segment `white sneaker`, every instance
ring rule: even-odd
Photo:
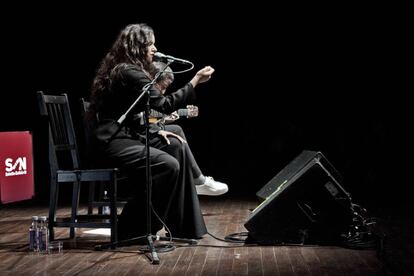
[[[200,195],[207,195],[214,196],[221,195],[227,192],[228,190],[228,186],[224,183],[216,181],[211,177],[207,176],[204,178],[206,178],[204,184],[200,185],[196,185],[197,194]]]

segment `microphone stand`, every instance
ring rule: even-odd
[[[117,124],[119,128],[121,125],[131,111],[137,104],[142,99],[143,95],[147,95],[146,105],[144,113],[145,132],[146,140],[145,146],[146,152],[146,215],[147,233],[145,237],[147,242],[148,250],[151,254],[151,264],[159,264],[160,260],[153,244],[153,239],[167,241],[174,240],[179,242],[183,242],[191,244],[197,244],[197,240],[191,239],[169,238],[152,235],[151,230],[152,194],[152,177],[150,159],[149,130],[150,99],[149,90],[150,87],[155,84],[159,77],[174,60],[168,59],[165,67],[157,73],[150,83],[147,84],[143,87],[142,92],[139,96],[123,115],[118,119]],[[138,237],[129,239],[95,247],[95,249],[99,250],[111,247],[113,249],[116,245],[121,246],[125,245],[137,240],[142,239],[142,237]]]

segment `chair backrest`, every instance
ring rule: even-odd
[[[80,98],[80,107],[82,120],[83,124],[85,147],[85,154],[86,152],[85,160],[89,166],[96,167],[101,167],[105,165],[100,162],[99,158],[95,158],[98,154],[96,147],[97,144],[95,139],[94,132],[98,124],[98,118],[96,114],[90,110],[91,105],[90,102],[85,100],[84,98]]]
[[[90,139],[91,134],[92,135],[94,130],[98,123],[98,119],[95,113],[93,113],[90,109],[91,105],[89,101],[87,101],[83,98],[80,98],[81,110],[81,114],[83,122],[85,129],[85,134],[87,135],[86,139],[87,143]]]
[[[39,106],[40,114],[47,117],[49,121],[49,159],[51,170],[55,171],[59,169],[80,169],[80,161],[77,142],[68,99],[67,94],[55,95],[46,95],[41,91],[37,91],[37,98]]]

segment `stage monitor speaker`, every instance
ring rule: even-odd
[[[352,220],[352,204],[350,196],[340,184],[342,180],[339,173],[328,161],[321,152],[309,151],[304,151],[298,156],[262,188],[256,195],[264,201],[252,211],[244,225],[249,232],[249,240],[260,244],[278,244],[287,242],[312,243],[331,242],[337,239],[339,235],[347,230]]]
[[[280,185],[283,185],[288,182],[307,166],[316,160],[321,163],[321,164],[332,176],[337,182],[342,183],[342,176],[324,156],[320,151],[314,151],[304,150],[292,161],[286,166],[274,177],[264,186],[259,190],[256,194],[260,201],[264,200],[274,192],[277,190]]]

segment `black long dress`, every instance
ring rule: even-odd
[[[119,234],[121,239],[143,235],[147,233],[146,219],[145,166],[146,162],[145,145],[145,127],[140,124],[131,115],[126,118],[120,128],[114,133],[114,122],[118,120],[138,97],[142,92],[142,88],[151,81],[146,74],[134,65],[126,65],[112,81],[111,89],[106,92],[98,106],[98,113],[100,122],[95,133],[99,149],[100,157],[108,165],[122,168],[130,172],[133,182],[130,186],[132,198],[125,206],[119,218]],[[165,221],[173,237],[194,238],[201,238],[207,231],[201,212],[198,198],[194,183],[194,177],[189,160],[187,147],[173,137],[169,137],[171,144],[167,144],[161,136],[157,135],[158,129],[150,130],[150,162],[152,166],[152,204],[154,211]],[[192,85],[189,83],[175,92],[165,96],[152,86],[149,91],[151,108],[163,113],[170,113],[191,103],[195,98],[195,92]],[[152,215],[152,234],[161,229],[162,225],[156,217]],[[139,103],[130,114],[135,114],[143,110],[144,105]]]

